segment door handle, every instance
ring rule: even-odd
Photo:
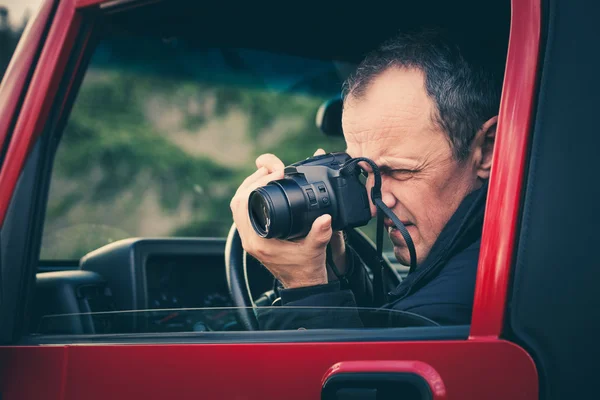
[[[399,399],[408,400],[421,400],[425,399],[440,400],[446,400],[446,389],[442,379],[438,372],[428,364],[420,361],[407,361],[372,360],[368,361],[346,361],[338,363],[332,366],[322,378],[321,400],[352,400],[356,399],[375,400]]]

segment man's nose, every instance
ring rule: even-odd
[[[385,180],[384,182],[383,180],[381,190],[383,203],[389,208],[392,209],[396,206],[396,200],[392,193],[386,190]],[[370,192],[372,185],[368,188],[369,194],[371,217],[377,217],[377,207],[373,203],[370,197]]]

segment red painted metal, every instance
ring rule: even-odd
[[[13,192],[28,153],[32,146],[43,130],[59,84],[63,77],[63,72],[78,32],[81,16],[75,13],[74,0],[61,0],[38,62],[39,67],[33,74],[30,86],[36,89],[28,92],[24,100],[0,173],[0,226],[2,225]]]
[[[183,399],[214,398],[261,399],[270,398],[303,399],[319,399],[323,377],[333,366],[365,371],[383,370],[411,365],[429,377],[430,382],[442,382],[447,399],[538,399],[538,379],[535,364],[526,351],[512,343],[498,339],[502,327],[511,259],[514,247],[527,144],[534,95],[540,28],[540,0],[513,0],[513,18],[506,75],[483,240],[470,340],[459,341],[316,343],[194,344],[166,345],[92,345],[33,347],[0,347],[0,380],[4,399],[94,399],[171,398]],[[13,191],[29,150],[43,129],[81,22],[76,8],[94,6],[107,1],[93,0],[62,0],[40,57],[40,66],[33,76],[30,91],[25,98],[0,176],[0,225],[3,220]]]
[[[246,344],[118,345],[91,345],[65,346],[67,354],[55,363],[58,368],[68,359],[68,364],[63,377],[65,384],[64,400],[127,399],[149,398],[204,399],[319,399],[323,377],[334,363],[365,361],[365,368],[372,371],[380,365],[381,370],[389,369],[392,360],[418,360],[434,369],[444,380],[447,399],[538,399],[537,373],[534,363],[525,351],[512,343],[495,339],[486,340],[418,342]],[[37,365],[42,349],[14,348],[22,365]],[[56,386],[47,379],[32,388],[36,396],[15,396],[10,399],[47,398],[49,389],[56,390]],[[0,347],[0,365],[6,365],[7,350]],[[7,382],[9,389],[17,393],[17,382]],[[360,369],[360,364],[353,363],[356,371]],[[46,374],[56,374],[49,368]]]
[[[13,55],[0,85],[0,148],[2,148],[7,137],[16,111],[21,97],[26,87],[27,76],[35,65],[35,57],[38,50],[44,40],[43,35],[49,19],[55,0],[45,0],[35,15],[29,22]]]
[[[0,386],[3,400],[22,399],[32,399],[61,400],[65,398],[66,357],[67,350],[63,347],[0,347]]]
[[[328,379],[338,374],[357,373],[411,373],[422,377],[429,386],[434,400],[447,400],[447,391],[442,378],[440,374],[430,365],[421,361],[372,360],[364,360],[362,361],[346,361],[335,364],[328,370],[322,379],[321,384],[324,385]]]
[[[513,0],[510,36],[504,85],[503,89],[488,197],[484,222],[471,328],[471,337],[499,337],[502,332],[505,314],[508,285],[516,241],[527,154],[535,97],[541,29],[541,19],[540,0]]]

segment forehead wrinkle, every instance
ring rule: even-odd
[[[408,144],[411,140],[418,139],[417,136],[427,135],[430,125],[421,122],[424,117],[429,123],[429,119],[424,111],[417,106],[413,106],[406,110],[397,111],[397,114],[370,112],[368,107],[363,108],[359,113],[351,115],[345,114],[343,120],[343,130],[347,141],[359,144],[377,144],[384,141],[388,141],[396,146],[404,143]],[[387,145],[386,148],[391,146]]]
[[[439,139],[447,143],[446,138],[436,136],[440,134],[445,136],[432,120],[433,107],[424,87],[423,75],[416,77],[413,71],[390,70],[378,77],[367,89],[363,96],[355,99],[351,94],[346,100],[342,117],[343,129],[349,151],[355,152],[354,156],[360,155],[374,159],[377,163],[398,163],[404,161],[424,165],[429,164],[445,152],[440,147]]]
[[[371,112],[367,110],[358,116],[354,116],[343,118],[344,134],[351,136],[357,141],[363,141],[367,139],[378,140],[396,136],[402,136],[401,131],[408,130],[406,120],[395,115],[389,115]]]
[[[346,141],[360,145],[368,145],[370,146],[382,144],[383,150],[386,150],[390,148],[395,148],[404,143],[411,140],[411,138],[416,132],[408,126],[401,126],[397,124],[389,123],[387,124],[381,124],[376,127],[367,127],[361,130],[354,130],[352,125],[348,126],[344,131]]]
[[[382,152],[379,158],[381,161],[376,163],[379,165],[385,166],[391,169],[400,168],[411,167],[409,168],[417,167],[420,163],[418,156],[415,157],[408,155],[397,154],[394,150],[398,149],[390,149],[388,148]]]

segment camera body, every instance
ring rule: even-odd
[[[341,167],[351,158],[347,153],[339,152],[312,157],[285,167],[284,178],[270,183],[252,192],[249,199],[249,214],[254,229],[260,236],[268,238],[273,237],[284,239],[291,239],[306,236],[310,230],[315,219],[324,214],[330,214],[332,218],[332,229],[337,230],[366,225],[371,217],[367,192],[360,179],[361,171],[358,166],[349,170]]]
[[[284,179],[294,180],[301,188],[309,201],[308,220],[314,221],[319,215],[328,214],[332,215],[332,229],[337,230],[342,230],[348,227],[355,227],[365,225],[371,217],[366,188],[359,178],[360,169],[356,168],[355,173],[342,175],[340,166],[351,158],[345,153],[330,153],[325,155],[317,156],[291,165],[284,170]],[[314,213],[313,219],[309,215]],[[314,199],[311,197],[314,192]]]

